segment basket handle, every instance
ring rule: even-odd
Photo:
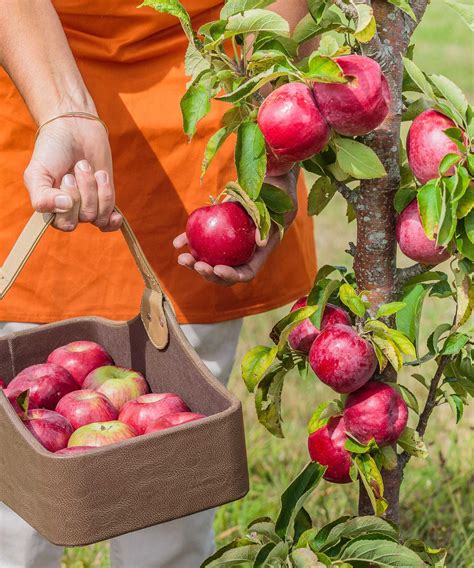
[[[121,230],[126,242],[139,269],[146,286],[141,305],[141,319],[152,344],[159,349],[163,349],[168,343],[169,332],[163,304],[164,300],[164,295],[155,273],[149,263],[129,223],[116,206],[115,211],[121,214],[123,218]],[[0,270],[0,300],[3,299],[13,284],[49,226],[53,222],[55,215],[51,213],[34,213],[24,228]]]

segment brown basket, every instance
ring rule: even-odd
[[[140,315],[129,322],[119,323],[93,317],[73,319],[6,336],[0,340],[0,375],[9,381],[23,368],[44,361],[53,349],[68,342],[85,339],[100,343],[108,350],[118,365],[132,368],[143,373],[153,392],[177,392],[194,411],[207,415],[205,419],[133,439],[89,453],[58,456],[45,450],[26,429],[2,391],[0,391],[0,499],[52,543],[64,546],[81,546],[178,518],[241,498],[248,492],[248,475],[241,405],[209,372],[185,338],[129,225],[125,222],[122,230],[146,284]],[[34,214],[0,271],[0,299],[5,295],[54,216]]]

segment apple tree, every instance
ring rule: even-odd
[[[425,458],[428,452],[423,439],[431,415],[440,404],[450,405],[457,423],[474,388],[474,344],[468,328],[474,302],[472,271],[474,262],[473,111],[459,87],[443,75],[426,75],[413,61],[411,37],[426,10],[427,0],[308,0],[308,13],[291,32],[287,20],[271,10],[272,0],[227,0],[218,18],[193,31],[189,16],[179,0],[145,0],[144,5],[178,17],[189,42],[185,63],[190,82],[181,102],[184,130],[191,140],[201,119],[210,111],[212,98],[229,103],[220,128],[208,141],[202,166],[203,177],[225,140],[234,135],[237,180],[229,180],[223,194],[245,206],[264,238],[275,225],[283,236],[286,216],[294,205],[272,180],[300,167],[317,176],[308,198],[308,214],[319,215],[338,191],[347,201],[347,219],[357,223],[357,242],[348,244],[354,266],[322,266],[316,274],[313,289],[270,332],[271,345],[257,345],[242,360],[242,375],[249,392],[254,393],[257,418],[272,435],[283,438],[281,411],[285,378],[292,369],[326,383],[335,391],[335,398],[321,403],[309,419],[309,447],[311,460],[282,495],[279,517],[256,519],[249,525],[247,534],[229,543],[205,562],[204,566],[290,566],[296,568],[323,566],[444,566],[445,551],[431,549],[415,537],[403,541],[399,533],[399,493],[405,468],[412,457]],[[339,518],[319,528],[303,505],[323,477],[336,483],[359,482],[359,515]],[[423,303],[427,296],[454,303],[454,317],[429,331],[426,345],[419,340]],[[403,367],[427,390],[421,401],[398,378]],[[455,0],[446,0],[473,30],[472,8]],[[396,267],[397,240],[402,251],[416,262],[407,268]],[[318,47],[307,57],[301,56],[301,47],[314,39]],[[407,140],[400,139],[402,122],[411,123]],[[416,428],[407,427],[408,411],[415,416]],[[441,270],[435,266],[448,258],[449,270]]]

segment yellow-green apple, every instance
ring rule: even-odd
[[[309,354],[309,359],[311,367],[319,379],[338,393],[350,393],[364,385],[374,374],[377,364],[376,356],[371,343],[359,335],[352,327],[342,324],[334,324],[320,333],[314,341]]]
[[[370,381],[360,389],[352,393],[347,397],[343,414],[347,431],[363,444],[368,444],[372,438],[380,446],[389,445],[397,441],[406,426],[408,418],[408,408],[402,397],[393,387],[386,383],[378,381]]]
[[[118,419],[118,413],[116,409],[105,395],[93,390],[84,389],[70,392],[62,398],[58,403],[55,410],[70,421],[75,430],[87,424],[95,422],[106,422]]]
[[[197,413],[189,412],[181,412],[177,413],[171,414],[166,415],[155,421],[147,427],[144,433],[147,434],[153,432],[164,430],[170,428],[193,421],[198,420],[205,417],[205,415]]]
[[[114,421],[92,423],[81,427],[74,432],[69,439],[68,447],[84,446],[93,447],[100,447],[111,444],[130,439],[136,436],[136,432],[128,425],[116,420]]]
[[[332,416],[325,425],[310,434],[308,440],[308,448],[311,459],[327,467],[326,471],[323,477],[327,480],[336,483],[347,483],[351,482],[350,471],[351,463],[351,457],[350,452],[346,450],[344,446],[347,439],[345,424],[342,416]]]
[[[91,450],[93,450],[97,448],[93,446],[74,446],[72,447],[67,447],[62,449],[55,452],[58,456],[59,455],[82,454]]]
[[[53,410],[60,399],[65,395],[80,388],[67,370],[60,366],[53,363],[46,363],[31,366],[26,368],[22,371],[10,382],[5,390],[5,394],[11,401],[15,401],[18,396],[23,392],[29,390],[29,409],[42,408]]]
[[[103,366],[92,371],[85,379],[83,384],[83,388],[98,391],[105,395],[119,412],[127,402],[147,393],[149,389],[145,379],[140,373],[133,370],[121,367],[111,366]]]
[[[190,409],[180,397],[174,393],[148,393],[126,403],[120,412],[118,419],[134,428],[138,434],[143,434],[147,428],[152,426],[155,422],[166,415],[181,412],[188,412]]]
[[[74,431],[72,426],[67,419],[56,412],[51,410],[41,408],[28,411],[27,415],[22,417],[23,422],[26,427],[39,442],[50,452],[55,452],[66,447],[71,435]]]
[[[47,362],[57,364],[67,369],[79,386],[82,386],[85,378],[90,372],[99,367],[107,365],[113,365],[114,362],[108,352],[100,345],[91,341],[75,341],[54,350],[48,357]]]

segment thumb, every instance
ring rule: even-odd
[[[48,175],[26,170],[24,177],[25,184],[29,192],[32,206],[35,211],[43,213],[65,213],[71,211],[74,206],[74,202],[71,196],[66,191],[52,187],[53,181]]]

